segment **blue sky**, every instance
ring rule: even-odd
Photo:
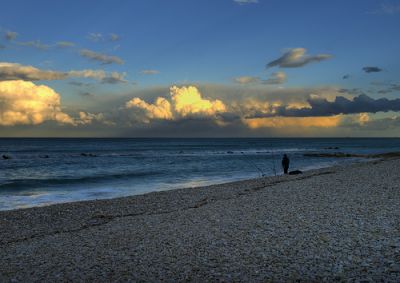
[[[202,98],[222,99],[225,104],[231,103],[226,88],[241,88],[247,97],[263,88],[268,93],[285,89],[293,93],[297,89],[308,89],[309,95],[322,88],[356,89],[374,99],[383,98],[377,91],[388,89],[399,82],[400,66],[398,52],[400,45],[398,30],[400,23],[400,1],[361,0],[357,1],[289,1],[275,0],[237,1],[231,0],[119,1],[29,1],[13,0],[3,4],[0,12],[1,44],[0,54],[1,62],[14,63],[47,71],[68,72],[72,70],[100,70],[122,74],[125,82],[111,84],[95,82],[91,79],[80,78],[49,80],[32,80],[35,85],[44,84],[60,95],[64,107],[69,107],[71,112],[86,111],[85,109],[74,109],[81,105],[92,109],[105,109],[104,100],[108,101],[113,97],[140,98],[151,105],[157,96],[169,96],[169,88],[174,85],[203,87],[211,85],[216,86],[213,93],[201,93]],[[330,55],[326,59],[311,62],[299,67],[280,67],[266,68],[266,64],[277,59],[294,48],[304,48],[306,56]],[[82,50],[120,59],[124,64],[113,62],[109,64],[82,56]],[[277,72],[284,72],[285,82],[266,86],[265,81]],[[23,130],[16,130],[22,122],[4,127],[3,132],[23,134]],[[164,87],[165,93],[156,93],[147,100],[142,94]],[[254,83],[238,84],[234,78],[251,77]],[[361,69],[366,66],[377,67],[380,71],[367,73]],[[398,99],[398,91],[386,92],[388,99]],[[71,46],[62,48],[55,46],[61,42],[69,42]],[[378,118],[386,117],[388,112],[382,111],[386,114],[370,113]],[[71,81],[91,84],[83,86],[71,85]],[[152,116],[142,107],[137,107],[146,116]],[[383,135],[395,135],[392,129]],[[40,42],[42,49],[31,46]],[[123,105],[113,105],[116,112]],[[228,106],[226,112],[231,112],[233,106]],[[60,125],[61,130],[70,127]],[[354,93],[348,92],[349,100]],[[321,94],[323,98],[332,94]],[[70,134],[72,130],[66,130],[66,135]],[[381,85],[372,87],[371,83]],[[313,134],[318,135],[317,128]],[[51,122],[45,119],[44,124]]]

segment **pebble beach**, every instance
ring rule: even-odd
[[[301,175],[261,178],[204,187],[174,190],[114,199],[67,203],[41,207],[0,212],[0,282],[188,282],[293,282],[349,281],[354,282],[400,282],[400,158],[389,158],[353,164],[308,171]]]

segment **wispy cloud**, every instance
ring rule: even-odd
[[[380,8],[373,11],[368,12],[368,14],[379,14],[383,15],[384,14],[391,15],[400,13],[400,4],[396,3],[397,4],[388,3],[384,3],[379,7]]]
[[[240,5],[253,4],[259,3],[259,1],[257,0],[232,0],[236,3]]]
[[[111,33],[109,36],[110,41],[118,41],[120,38],[120,36],[114,33]]]
[[[87,37],[90,40],[95,42],[102,41],[104,38],[102,34],[100,33],[89,33]]]
[[[314,62],[318,62],[329,59],[333,56],[328,54],[308,55],[306,53],[306,48],[293,48],[286,52],[280,57],[277,59],[272,61],[267,64],[267,68],[277,66],[283,68],[290,68],[301,67],[307,64]]]
[[[44,44],[39,40],[35,40],[33,41],[21,42],[17,42],[18,45],[28,47],[32,47],[41,50],[45,50],[49,49],[50,46],[46,44]]]
[[[18,34],[17,32],[10,31],[6,31],[5,34],[5,39],[9,41],[15,40],[17,38]]]
[[[141,74],[146,75],[155,75],[160,73],[160,71],[152,69],[148,69],[140,71]]]
[[[266,80],[265,81],[266,84],[282,84],[286,82],[287,77],[285,73],[281,71],[280,71],[272,74],[271,77]]]
[[[84,70],[73,70],[66,72],[55,71],[49,70],[43,70],[36,68],[32,66],[25,66],[20,64],[14,63],[0,62],[0,81],[16,80],[33,81],[38,81],[45,80],[49,81],[54,80],[63,80],[69,78],[88,78],[100,81],[102,83],[114,84],[117,83],[124,83],[128,82],[123,78],[126,76],[126,73],[121,73],[115,72],[107,73],[102,70],[92,70],[88,69]]]
[[[272,84],[270,85],[277,84],[282,84],[286,81],[287,77],[285,73],[281,71],[280,72],[276,72],[271,75],[269,79],[264,80],[259,77],[251,76],[242,76],[234,78],[233,81],[236,83],[244,85],[251,84]]]
[[[258,77],[250,76],[241,76],[233,79],[234,82],[240,84],[251,84],[260,83],[261,81],[262,80]]]
[[[124,62],[122,59],[116,56],[112,56],[100,53],[86,49],[83,49],[80,51],[80,55],[89,59],[100,62],[103,64],[110,64],[114,63],[119,64],[123,64]]]
[[[60,41],[56,43],[56,46],[60,48],[65,48],[74,47],[75,45],[75,43],[67,41]]]

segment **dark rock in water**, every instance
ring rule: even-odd
[[[49,158],[49,155],[41,155],[38,157],[43,158]]]
[[[228,154],[233,154],[233,151],[227,151]]]
[[[11,157],[7,155],[2,155],[2,158],[6,160],[9,159],[11,159]]]
[[[299,170],[293,170],[295,171],[291,171],[290,170],[289,175],[296,175],[304,173],[303,172]]]
[[[338,147],[327,147],[323,149],[330,149],[328,150],[332,149],[336,150],[340,148]]]

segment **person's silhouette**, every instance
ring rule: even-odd
[[[282,160],[282,165],[284,172],[284,174],[288,174],[289,165],[290,161],[287,155],[285,154],[284,153]]]

